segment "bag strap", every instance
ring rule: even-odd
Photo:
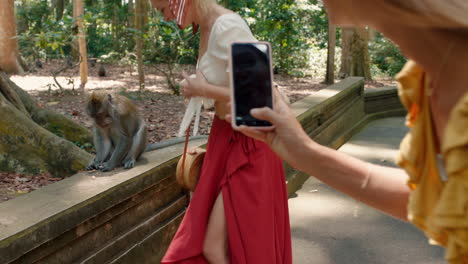
[[[190,124],[186,131],[186,136],[184,146],[183,158],[182,162],[182,166],[181,168],[183,174],[185,170],[184,168],[185,166],[185,161],[186,157],[188,144],[189,138],[190,133],[191,123]]]

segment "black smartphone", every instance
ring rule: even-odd
[[[250,109],[257,108],[268,107],[273,108],[273,81],[271,51],[271,45],[267,42],[233,42],[230,47],[230,66],[231,84],[232,126],[235,128],[242,125],[260,128],[272,128],[272,123],[254,118],[250,113]]]

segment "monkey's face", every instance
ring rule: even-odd
[[[96,125],[103,128],[109,127],[112,123],[112,118],[107,114],[109,113],[97,113],[95,117],[94,118]]]
[[[89,116],[93,119],[95,124],[100,127],[103,128],[109,127],[112,123],[112,119],[110,115],[108,109],[110,108],[104,103],[100,102],[96,102],[90,101],[87,106],[87,112]]]

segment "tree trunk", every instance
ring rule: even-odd
[[[117,4],[115,3],[113,6],[113,16],[112,21],[114,45],[114,51],[118,51],[119,49],[119,44],[118,23],[119,23],[118,12],[119,8]]]
[[[134,4],[133,0],[129,0],[128,3],[128,23],[130,28],[134,28],[135,17],[134,14],[135,11]]]
[[[30,95],[10,80],[5,74],[0,72],[0,91],[16,108],[32,118],[34,122],[57,135],[75,143],[81,146],[92,143],[92,133],[86,128],[77,124],[73,121],[65,116],[50,110],[42,108]],[[11,94],[11,96],[5,96],[7,94]]]
[[[57,177],[67,177],[83,169],[92,159],[92,155],[81,149],[69,141],[56,135],[52,132],[68,136],[74,142],[91,140],[91,134],[87,129],[76,124],[64,116],[40,108],[29,95],[11,81],[6,74],[0,72],[0,114],[3,118],[0,118],[0,171],[33,174],[48,172]]]
[[[128,28],[133,29],[135,28],[135,7],[134,0],[129,0],[127,8],[128,8]],[[129,51],[134,51],[135,49],[135,39],[133,35],[131,34],[129,34],[127,39],[128,47]]]
[[[335,57],[336,35],[336,26],[332,24],[329,21],[328,26],[328,47],[327,66],[325,82],[327,84],[334,84],[335,76],[334,72],[335,68]]]
[[[150,4],[148,0],[142,0],[142,4],[141,13],[143,17],[142,28],[144,30],[141,30],[145,33],[147,32],[146,30],[148,26],[149,22],[149,16]]]
[[[14,9],[14,0],[1,0],[0,3],[0,69],[7,73],[12,74],[22,73],[23,70],[18,60],[18,56],[19,56],[17,40],[15,37],[17,35],[16,30],[16,23]]]
[[[370,65],[370,59],[368,49],[368,39],[369,39],[367,30],[364,28],[343,28],[342,33],[342,59],[339,77],[341,78],[345,78],[349,76],[361,76],[365,78],[365,80],[371,80]]]
[[[80,85],[80,89],[84,90],[84,88],[88,80],[87,52],[86,47],[86,42],[85,38],[86,32],[84,27],[83,18],[84,13],[83,2],[82,0],[74,0],[74,10],[73,14],[76,21],[76,25],[78,29],[78,42],[80,58],[80,77],[81,81]]]
[[[342,28],[342,32],[341,37],[342,37],[341,42],[342,53],[341,58],[341,64],[339,74],[339,78],[343,79],[349,76],[351,71],[350,70],[352,62],[351,45],[353,34],[353,29],[351,28]]]
[[[30,117],[30,115],[23,102],[20,97],[12,87],[8,77],[5,73],[1,72],[0,73],[0,94],[2,94],[5,98],[7,100],[21,112],[25,115],[29,117]]]
[[[369,31],[365,28],[355,28],[355,41],[356,43],[355,48],[353,51],[353,58],[356,76],[363,76],[367,80],[372,80],[370,68],[370,59],[368,46],[369,40]]]
[[[138,33],[136,36],[136,49],[138,66],[139,84],[140,91],[144,89],[145,87],[145,75],[143,65],[143,57],[142,52],[144,47],[143,40],[143,30],[144,18],[144,14],[146,14],[144,8],[145,6],[143,2],[147,0],[136,0],[135,3],[136,5],[135,24]]]
[[[55,8],[56,14],[56,20],[59,21],[63,18],[63,16],[65,5],[64,0],[56,0],[56,4]]]

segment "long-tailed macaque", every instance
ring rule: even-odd
[[[122,165],[127,169],[134,167],[136,160],[140,157],[143,152],[162,148],[179,143],[184,142],[185,138],[176,138],[166,141],[147,145],[147,127],[142,117],[140,116],[136,107],[128,98],[119,95],[103,92],[94,92],[89,95],[86,107],[87,114],[94,120],[94,143],[96,150],[96,158],[87,166],[87,170],[92,170],[97,169],[103,171],[109,171],[117,167]],[[190,137],[190,139],[204,138],[204,136]]]

